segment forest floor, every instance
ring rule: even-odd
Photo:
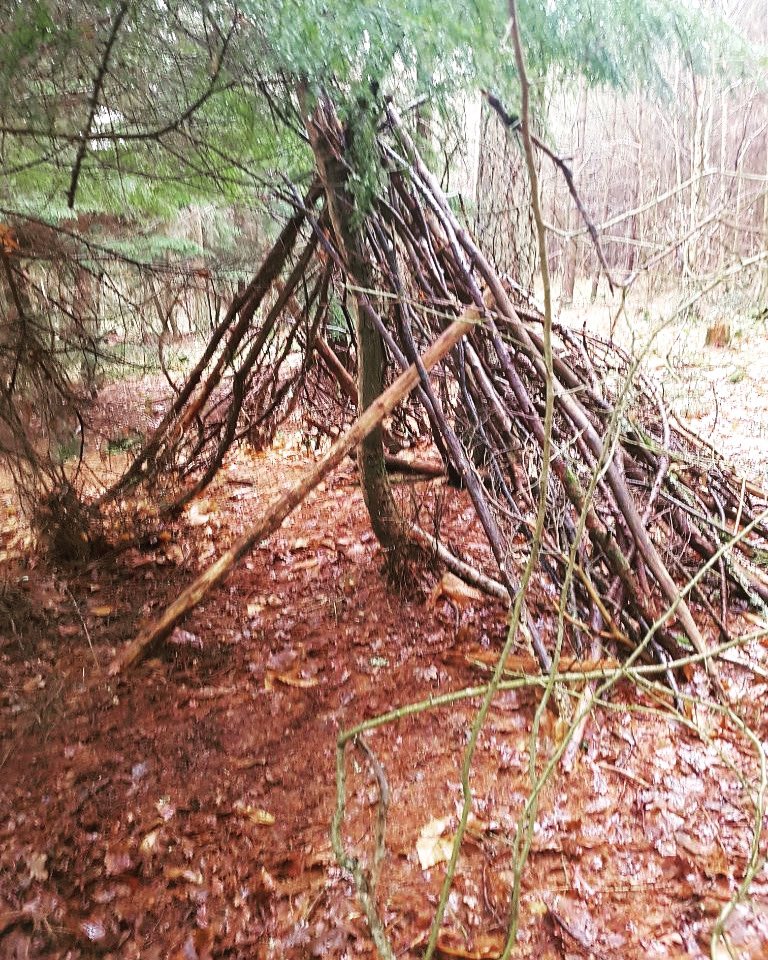
[[[578,329],[585,325],[589,331],[613,339],[633,356],[644,356],[644,368],[662,391],[668,406],[692,429],[723,452],[746,473],[764,483],[768,480],[768,390],[765,385],[768,368],[768,323],[764,314],[757,315],[755,300],[746,295],[724,294],[696,307],[670,323],[684,297],[679,291],[641,292],[621,314],[613,297],[590,302],[588,286],[579,284],[574,302],[557,313],[561,322]],[[727,341],[719,346],[709,346],[706,341],[709,327],[720,328]]]
[[[460,596],[428,570],[396,591],[387,583],[350,460],[320,488],[150,658],[116,680],[105,675],[110,656],[301,474],[309,458],[290,434],[265,455],[239,450],[204,497],[154,537],[79,571],[54,570],[30,559],[10,494],[0,500],[0,540],[6,587],[0,602],[0,959],[93,957],[152,960],[347,958],[376,956],[350,877],[337,867],[328,832],[336,802],[336,739],[341,730],[399,706],[482,683],[505,634],[505,612],[499,603]],[[518,957],[561,958],[709,957],[712,927],[754,860],[753,837],[757,825],[761,857],[768,838],[754,804],[762,802],[760,745],[768,741],[768,643],[754,640],[739,655],[747,665],[723,664],[723,680],[755,740],[720,712],[701,706],[677,714],[673,705],[620,682],[594,714],[541,793],[530,857],[523,877]],[[382,770],[388,786],[386,849],[376,901],[398,956],[423,954],[461,801],[460,763],[476,701],[466,701],[384,725],[366,738],[376,758],[351,746],[347,763],[345,842],[364,864],[372,857]],[[512,842],[529,789],[529,739],[538,696],[531,687],[498,694],[481,735],[472,777],[475,801],[439,943],[438,957],[494,958],[503,946],[514,867]],[[401,482],[396,489],[410,504],[442,501],[443,538],[481,562],[484,546],[465,494],[430,483]],[[726,924],[734,958],[768,956],[768,872],[763,867]],[[156,389],[149,382],[115,385],[101,393],[105,422],[126,431],[152,412]],[[546,758],[562,731],[554,712],[545,712],[538,743]],[[534,585],[531,614],[544,618],[553,601]],[[707,679],[698,669],[688,676],[684,689],[705,698]],[[752,626],[735,611],[730,625],[738,632]]]

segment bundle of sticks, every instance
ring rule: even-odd
[[[169,509],[178,510],[212,481],[228,449],[258,421],[293,410],[302,397],[323,395],[325,406],[316,423],[349,415],[356,401],[354,337],[348,305],[352,297],[382,338],[393,377],[406,368],[458,317],[470,309],[479,319],[430,378],[423,374],[408,403],[408,430],[429,440],[448,477],[467,491],[487,539],[495,567],[480,572],[458,556],[452,569],[500,597],[515,596],[519,544],[530,540],[541,474],[546,384],[542,316],[530,292],[498,274],[452,208],[395,110],[390,107],[377,141],[384,180],[362,223],[363,243],[373,285],[362,290],[347,271],[319,179],[302,195],[292,186],[283,193],[293,212],[248,287],[234,300],[165,417],[122,478],[103,497],[104,502],[172,467],[191,478]],[[634,358],[594,335],[555,323],[553,452],[548,486],[542,572],[558,588],[577,538],[567,613],[576,653],[586,653],[587,636],[610,636],[616,643],[633,649],[665,608],[674,607],[674,630],[667,624],[653,638],[657,655],[677,655],[687,646],[704,655],[712,636],[727,636],[735,597],[765,610],[768,599],[768,526],[760,515],[767,506],[764,491],[741,478],[723,457],[677,422]],[[685,587],[705,562],[711,567],[692,589]],[[546,643],[539,638],[535,647],[543,665],[547,660]],[[247,397],[259,398],[249,417]]]

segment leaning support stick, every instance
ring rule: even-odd
[[[195,607],[212,588],[224,580],[238,561],[260,542],[278,529],[285,519],[307,496],[419,383],[419,371],[414,363],[397,378],[393,384],[372,403],[320,461],[311,468],[297,484],[273,502],[256,525],[230,548],[171,603],[157,620],[145,627],[127,647],[114,658],[109,668],[110,675],[116,675],[143,657],[154,643],[169,633],[179,621]],[[424,369],[429,370],[444,357],[479,318],[477,311],[470,310],[450,325],[420,358]]]

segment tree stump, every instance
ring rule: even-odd
[[[705,345],[717,348],[723,348],[730,345],[731,341],[731,332],[729,323],[720,319],[707,328],[705,340]]]

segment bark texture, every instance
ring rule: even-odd
[[[361,222],[349,184],[349,164],[347,136],[331,106],[322,101],[313,111],[306,124],[318,171],[325,193],[327,205],[338,249],[350,281],[356,287],[364,291],[373,290],[374,281],[370,266],[370,257],[366,254]],[[395,552],[405,549],[408,542],[404,523],[393,497],[387,474],[382,429],[379,424],[358,446],[358,460],[364,499],[375,535],[384,549]],[[357,384],[359,413],[365,411],[384,390],[386,361],[382,338],[365,307],[368,296],[354,291],[351,302],[355,323],[357,346]]]

